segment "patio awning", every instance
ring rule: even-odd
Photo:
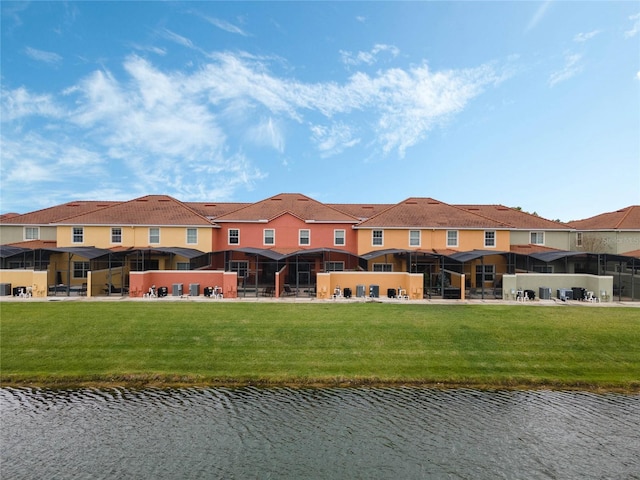
[[[241,248],[237,248],[230,251],[235,252],[239,252],[247,254],[256,255],[260,255],[276,261],[285,258],[287,255],[282,254],[269,249],[262,249],[250,247],[243,247]]]
[[[575,256],[584,255],[589,255],[585,252],[567,251],[550,251],[548,252],[542,252],[530,254],[529,257],[547,263],[566,258]]]
[[[386,249],[384,250],[375,250],[362,255],[361,254],[361,258],[368,260],[386,255],[400,254],[417,253],[413,250],[401,249]],[[420,253],[422,252],[417,252]]]
[[[90,260],[104,256],[108,256],[112,253],[110,250],[93,247],[79,247],[61,247],[49,248],[41,249],[50,252],[67,253],[80,256],[81,257]]]
[[[507,254],[510,252],[487,250],[472,250],[474,251],[462,252],[457,252],[447,257],[454,260],[459,262],[464,263],[481,258],[486,256],[501,255]]]
[[[148,248],[134,248],[126,253],[133,253],[136,251],[152,252],[157,252],[167,254],[172,254],[181,256],[188,259],[192,259],[207,254],[199,250],[195,249],[180,247],[152,247]]]
[[[349,255],[353,256],[358,257],[358,255],[348,251],[342,249],[324,248],[317,248],[315,249],[304,249],[300,250],[284,255],[284,257],[290,257],[302,255],[311,255],[323,253],[335,253]]]
[[[17,255],[23,254],[23,253],[32,251],[31,249],[20,247],[8,245],[0,245],[0,258],[8,258]]]

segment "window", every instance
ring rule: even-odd
[[[533,265],[533,269],[532,267],[533,272],[538,273],[542,273],[549,274],[553,273],[553,266],[551,265]],[[578,272],[578,268],[576,268],[575,270],[577,274]]]
[[[374,263],[373,266],[373,271],[376,272],[392,272],[393,268],[392,264],[386,263]]]
[[[409,246],[420,246],[421,242],[421,232],[418,230],[411,230],[409,233]]]
[[[456,230],[451,230],[447,231],[447,247],[458,247],[458,231]]]
[[[187,236],[186,239],[186,243],[189,244],[197,244],[198,242],[198,233],[197,228],[187,228],[186,231]]]
[[[327,261],[329,262],[325,262],[325,272],[340,271],[344,271],[344,262],[342,261]]]
[[[581,232],[577,232],[576,235],[576,246],[578,247],[582,247],[583,245],[583,233]]]
[[[530,237],[530,243],[536,245],[544,245],[544,232],[531,232]]]
[[[381,230],[373,230],[372,233],[372,245],[375,246],[382,246],[383,244],[383,231]]]
[[[111,230],[111,243],[115,244],[119,244],[122,243],[122,228],[120,227],[112,227]]]
[[[264,245],[275,245],[275,230],[273,229],[265,229],[264,232]]]
[[[159,244],[160,242],[160,229],[157,227],[151,227],[153,228],[149,228],[149,243],[152,244]]]
[[[229,229],[228,234],[228,244],[231,245],[239,245],[239,229]]]
[[[238,278],[243,278],[248,276],[248,262],[246,261],[231,261],[230,264],[230,271],[234,272],[238,272],[237,273]]]
[[[39,227],[25,227],[24,232],[24,240],[38,240],[39,238]]]
[[[87,278],[87,273],[90,269],[89,262],[73,262],[73,278]]]
[[[75,243],[83,243],[84,239],[84,231],[83,227],[73,227],[72,232],[72,242]]]
[[[306,229],[303,229],[299,230],[299,245],[303,246],[308,245],[310,245],[310,230]]]
[[[346,242],[345,239],[345,230],[334,230],[334,246],[344,246]]]
[[[177,262],[176,266],[177,268],[177,270],[190,270],[191,268],[190,263],[188,262]]]
[[[486,282],[494,282],[495,278],[495,265],[476,265],[476,285],[481,287],[483,280]]]
[[[496,232],[494,231],[485,231],[485,239],[484,246],[487,247],[495,247],[496,245]]]

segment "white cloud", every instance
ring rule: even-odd
[[[36,49],[31,47],[25,47],[25,53],[31,58],[38,61],[50,64],[58,64],[62,62],[63,58],[58,54],[54,52],[50,52]]]
[[[627,31],[625,33],[625,38],[631,38],[637,35],[640,31],[640,13],[628,17],[630,21],[631,19],[634,23],[632,27]]]
[[[549,78],[549,85],[552,87],[571,78],[582,71],[583,68],[580,62],[582,55],[578,54],[569,53],[565,55],[565,62],[564,67],[560,70],[552,73]]]
[[[283,153],[285,149],[285,142],[284,135],[281,128],[275,120],[271,117],[263,120],[256,125],[249,128],[246,137],[249,141],[257,145],[270,147],[281,153]]]
[[[640,79],[640,71],[638,71],[636,75],[636,77],[639,81]]]
[[[40,95],[32,94],[23,87],[13,90],[2,90],[1,100],[2,98],[2,122],[7,122],[30,116],[57,117],[61,115],[62,111],[60,107],[56,105],[51,95]]]
[[[167,29],[163,29],[161,33],[165,38],[173,42],[188,48],[194,49],[195,47],[191,40]]]
[[[377,62],[377,57],[380,52],[388,52],[392,57],[396,57],[399,53],[399,49],[395,46],[380,44],[376,44],[370,51],[366,52],[360,51],[354,54],[352,52],[340,50],[341,59],[344,64],[349,65],[357,65],[364,64],[371,65]]]
[[[227,21],[212,17],[203,16],[204,19],[216,27],[230,33],[238,34],[243,36],[247,36],[247,33],[243,30],[235,25],[234,25]]]
[[[596,30],[586,33],[580,33],[575,36],[574,39],[575,42],[585,42],[591,39],[600,33],[602,33],[598,30]]]
[[[525,33],[535,28],[545,15],[553,0],[546,0],[540,5],[530,20],[528,24],[525,29]]]
[[[359,138],[353,138],[353,132],[350,126],[342,122],[335,123],[330,126],[314,125],[310,126],[312,140],[316,145],[322,157],[326,157],[340,153],[346,149],[354,146],[361,142]]]

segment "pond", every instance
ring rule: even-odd
[[[442,390],[413,388],[295,389],[217,388],[156,390],[90,389],[61,391],[0,388],[2,459],[1,478],[22,479],[64,478],[69,479],[176,479],[180,478],[269,479],[355,479],[484,478],[531,479],[640,478],[640,395],[596,394],[583,392]]]

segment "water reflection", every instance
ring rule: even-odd
[[[244,388],[240,389],[195,389],[130,391],[125,389],[56,391],[33,389],[0,389],[2,456],[2,478],[147,478],[152,479],[201,478],[365,478],[512,478],[640,478],[640,396],[570,392],[490,392],[470,390],[392,389],[327,389],[309,390]]]

